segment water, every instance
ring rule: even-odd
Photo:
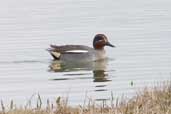
[[[169,0],[145,0],[141,1],[135,0],[128,1],[122,0],[110,0],[106,1],[88,0],[52,0],[54,1],[46,0],[8,0],[4,1],[0,0],[0,83],[0,99],[7,103],[12,99],[19,104],[25,104],[33,94],[39,93],[44,100],[47,99],[54,100],[58,96],[69,96],[69,102],[72,104],[82,104],[86,96],[98,100],[107,100],[111,98],[111,93],[112,91],[115,98],[124,95],[129,97],[134,96],[136,92],[146,86],[151,87],[164,81],[170,80],[171,76],[171,8],[170,9],[171,1]],[[91,46],[93,38],[96,33],[104,33],[117,48],[106,48],[108,59],[100,62],[83,64],[62,64],[57,62],[53,62],[51,57],[46,50],[49,46],[49,44],[81,44]]]

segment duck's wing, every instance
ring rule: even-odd
[[[80,45],[63,45],[59,46],[55,45],[50,45],[51,49],[50,47],[49,51],[53,51],[61,53],[65,53],[74,51],[78,50],[82,50],[84,51],[88,50],[86,51],[93,49],[91,47]]]
[[[87,46],[79,45],[63,45],[59,46],[55,45],[50,45],[50,48],[48,50],[55,60],[56,59],[60,59],[62,53],[63,54],[76,54],[85,53],[90,52],[88,51],[94,49],[92,48]]]

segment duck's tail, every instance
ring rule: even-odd
[[[60,60],[61,55],[62,54],[53,48],[49,48],[47,49],[46,49],[52,56],[55,60]]]

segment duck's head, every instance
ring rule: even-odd
[[[94,37],[93,44],[94,49],[103,49],[105,46],[116,47],[110,43],[107,38],[104,34],[98,34]]]

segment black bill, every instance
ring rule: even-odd
[[[106,46],[115,47],[114,45],[109,42],[108,43],[107,41]]]

